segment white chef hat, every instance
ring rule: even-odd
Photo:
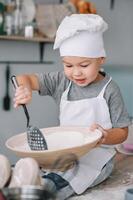
[[[107,23],[105,22],[101,16],[94,14],[73,14],[70,16],[65,17],[58,28],[56,35],[54,46],[54,50],[55,49],[59,48],[61,57],[62,56],[72,56],[89,57],[91,58],[106,57],[103,40],[103,33],[108,27]]]

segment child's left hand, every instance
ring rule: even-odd
[[[102,137],[100,141],[99,140],[98,145],[103,144],[107,143],[106,142],[106,139],[108,135],[108,131],[109,130],[105,129],[98,124],[94,124],[92,125],[88,128],[92,131],[94,131],[96,129],[100,130],[102,133]]]

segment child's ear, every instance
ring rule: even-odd
[[[105,57],[101,57],[101,64],[102,66],[105,62],[106,57],[105,59]]]

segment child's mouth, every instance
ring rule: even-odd
[[[79,84],[84,84],[85,83],[85,79],[75,79],[75,82]]]

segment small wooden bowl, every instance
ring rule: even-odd
[[[93,148],[97,145],[98,141],[101,139],[102,135],[101,131],[97,130],[93,131],[93,132],[88,129],[89,128],[83,127],[54,127],[50,128],[46,128],[40,129],[44,135],[46,139],[48,146],[48,150],[39,151],[35,151],[31,150],[30,149],[27,142],[27,136],[26,132],[18,134],[10,138],[6,141],[6,147],[12,151],[17,155],[20,157],[29,157],[33,158],[38,161],[39,165],[44,168],[47,169],[51,169],[54,164],[58,159],[62,157],[63,158],[67,157],[69,154],[74,155],[79,159],[82,156],[87,153]],[[50,138],[56,148],[51,148],[49,143],[50,139]],[[52,140],[52,135],[53,135],[58,132],[59,137],[55,140],[55,136]],[[71,139],[72,137],[73,142],[72,144]],[[61,144],[62,142],[63,140],[63,144]],[[62,138],[61,140],[59,139]]]

